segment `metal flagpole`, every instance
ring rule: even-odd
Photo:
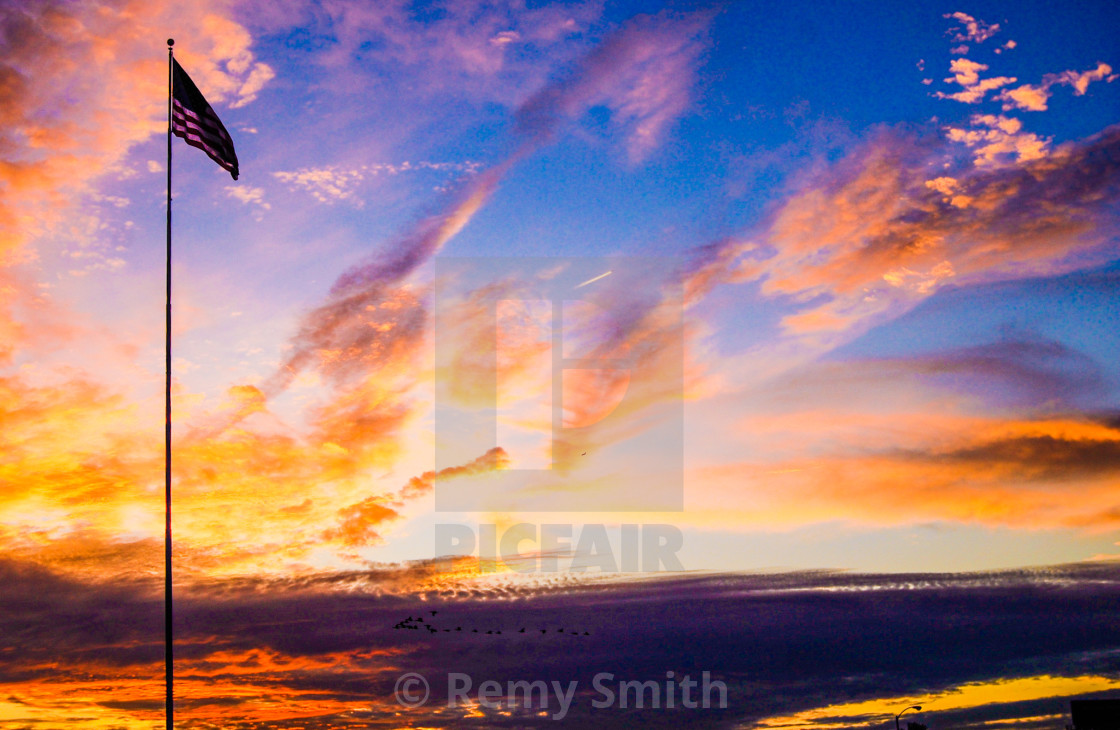
[[[166,730],[173,730],[173,690],[172,565],[171,499],[171,446],[172,424],[171,377],[172,312],[171,304],[172,266],[172,197],[171,193],[172,171],[172,119],[173,97],[173,39],[168,39],[169,78],[167,148],[166,264],[165,375],[165,567],[164,623],[165,645],[165,675],[166,695],[165,704]]]

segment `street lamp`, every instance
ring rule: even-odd
[[[920,705],[914,705],[905,708],[895,716],[896,726],[896,730],[900,730],[900,725],[899,720],[902,714],[911,709],[918,711],[922,709]]]

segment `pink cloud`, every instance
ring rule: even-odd
[[[1044,111],[1048,110],[1049,89],[1029,84],[1025,84],[1013,89],[1006,89],[995,98],[1003,102],[1003,110],[1008,111],[1015,109],[1030,111]]]
[[[975,149],[974,161],[978,166],[991,166],[1000,164],[1008,160],[1023,162],[1040,159],[1048,153],[1049,140],[1039,137],[1033,133],[1023,132],[1021,122],[1017,119],[993,115],[973,115],[970,119],[971,128],[947,127],[947,137],[952,141],[961,143]]]
[[[189,71],[215,102],[249,103],[271,76],[271,70],[254,59],[249,34],[239,25],[215,12],[168,2],[143,2],[59,4],[35,0],[7,8],[0,25],[6,48],[0,64],[0,186],[6,190],[0,202],[0,267],[34,258],[34,242],[60,230],[77,243],[90,243],[81,232],[101,223],[83,212],[76,201],[87,201],[95,180],[107,174],[123,174],[122,161],[133,146],[166,129],[166,63],[162,53],[152,53],[152,40],[166,38],[166,28],[177,28],[184,63],[196,62]],[[14,310],[50,309],[41,296],[17,301],[12,297],[21,287],[0,288],[0,330],[16,331]],[[86,259],[96,255],[98,267],[119,267],[124,261],[90,246],[73,252]],[[75,270],[75,274],[88,273],[89,267]]]
[[[963,24],[948,31],[953,34],[952,39],[957,42],[966,42],[981,43],[993,36],[1000,30],[999,24],[988,24],[961,11],[943,15],[944,18],[950,18],[958,21]]]
[[[629,21],[583,59],[574,73],[560,83],[548,86],[532,96],[518,111],[519,129],[537,144],[552,136],[562,121],[576,119],[592,106],[605,105],[615,114],[614,123],[625,132],[630,159],[636,161],[648,154],[661,140],[668,126],[688,108],[696,78],[696,67],[705,44],[702,37],[711,18],[707,13],[676,17],[663,13],[656,16],[637,16]]]
[[[449,467],[438,471],[428,471],[417,477],[413,477],[395,494],[376,495],[338,510],[338,523],[324,531],[322,538],[337,541],[347,547],[356,547],[380,543],[384,526],[401,518],[401,511],[407,503],[423,497],[432,491],[436,480],[478,475],[509,468],[509,457],[502,448],[497,447],[464,465]]]
[[[988,70],[989,66],[964,58],[953,60],[950,64],[950,69],[954,75],[945,79],[945,83],[956,83],[964,87],[963,91],[950,94],[939,92],[934,93],[935,98],[950,99],[972,104],[980,102],[986,96],[987,92],[1015,82],[1016,78],[1003,76],[984,79],[980,79],[979,72]]]
[[[1002,101],[1004,110],[1017,109],[1031,111],[1047,111],[1048,101],[1052,93],[1052,87],[1062,85],[1073,87],[1075,95],[1081,96],[1087,93],[1089,84],[1095,81],[1104,81],[1110,83],[1117,78],[1111,66],[1102,62],[1096,68],[1081,72],[1069,70],[1054,74],[1046,74],[1039,85],[1025,84],[1016,88],[1003,91],[995,99]]]
[[[339,276],[327,301],[306,316],[291,353],[263,388],[270,398],[285,389],[299,372],[316,361],[332,379],[345,379],[356,373],[367,373],[371,362],[362,354],[381,347],[383,341],[416,342],[422,335],[422,316],[411,319],[407,327],[380,329],[368,326],[369,310],[398,287],[461,230],[487,201],[510,167],[542,145],[551,141],[562,125],[579,117],[593,104],[607,104],[618,111],[629,138],[627,145],[632,156],[644,154],[658,141],[667,124],[684,110],[702,43],[698,38],[710,18],[706,15],[680,17],[661,15],[632,18],[586,56],[571,75],[545,86],[522,105],[517,114],[521,145],[509,158],[470,178],[456,195],[449,198],[444,210],[421,220],[400,234],[389,248],[389,255],[378,253]],[[322,353],[333,353],[329,362],[321,358]]]
[[[976,282],[1068,271],[1072,255],[1102,257],[1104,243],[1117,233],[1111,210],[1120,173],[1115,155],[1120,146],[1120,128],[1112,128],[1083,142],[1066,144],[1042,154],[1040,139],[1022,136],[1016,120],[991,116],[977,121],[983,129],[959,133],[985,155],[1007,154],[1011,160],[962,170],[953,176],[929,174],[931,160],[940,159],[944,148],[887,129],[783,202],[760,232],[752,236],[728,239],[699,250],[685,282],[690,301],[720,284],[759,280],[763,296],[783,296],[791,305],[808,301],[783,321],[789,334],[819,334],[833,339],[885,317],[897,314],[949,282]]]

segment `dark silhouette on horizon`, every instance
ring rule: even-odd
[[[441,629],[430,622],[425,622],[422,616],[414,617],[410,615],[393,625],[394,630],[406,629],[411,630],[427,629],[429,634],[438,634]],[[483,633],[487,635],[502,635],[504,630],[492,628],[481,631],[476,627],[469,628],[470,633]],[[581,636],[579,631],[570,629],[566,631],[564,627],[558,627],[554,632],[575,637]],[[464,632],[463,625],[454,627],[454,632]],[[527,627],[521,627],[516,633],[527,634]],[[548,634],[548,628],[539,628],[541,635]],[[443,633],[452,633],[452,628],[442,628]],[[582,636],[591,636],[590,632],[584,630]],[[433,609],[430,614],[435,617],[438,612]]]

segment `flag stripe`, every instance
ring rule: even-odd
[[[182,114],[176,107],[173,111],[173,132],[184,138],[193,138],[206,144],[206,150],[209,154],[222,156],[225,152],[232,150],[232,142],[221,135],[220,131],[203,122],[199,123]],[[223,163],[219,160],[219,164]]]
[[[206,139],[211,145],[215,144],[216,133],[213,129],[201,124],[195,123],[191,120],[180,117],[173,116],[173,120],[178,122],[176,126],[180,132],[187,134],[196,134]],[[232,145],[227,141],[218,139],[215,148],[217,150],[226,150]]]
[[[227,144],[232,145],[232,141],[229,137],[227,132],[214,115],[209,118],[201,116],[188,108],[185,108],[174,99],[173,112],[178,114],[184,124],[190,123],[194,123],[200,126],[204,126],[213,134],[222,138]]]
[[[189,110],[183,109],[180,105],[176,103],[173,109],[173,113],[181,125],[187,126],[191,125],[195,126],[213,136],[220,137],[223,143],[228,144],[233,144],[223,128],[214,125],[209,119],[201,118]]]
[[[219,165],[230,172],[235,181],[238,177],[239,171],[238,162],[231,137],[214,111],[182,67],[173,58],[172,129],[173,134],[182,138],[187,144],[203,150]]]

